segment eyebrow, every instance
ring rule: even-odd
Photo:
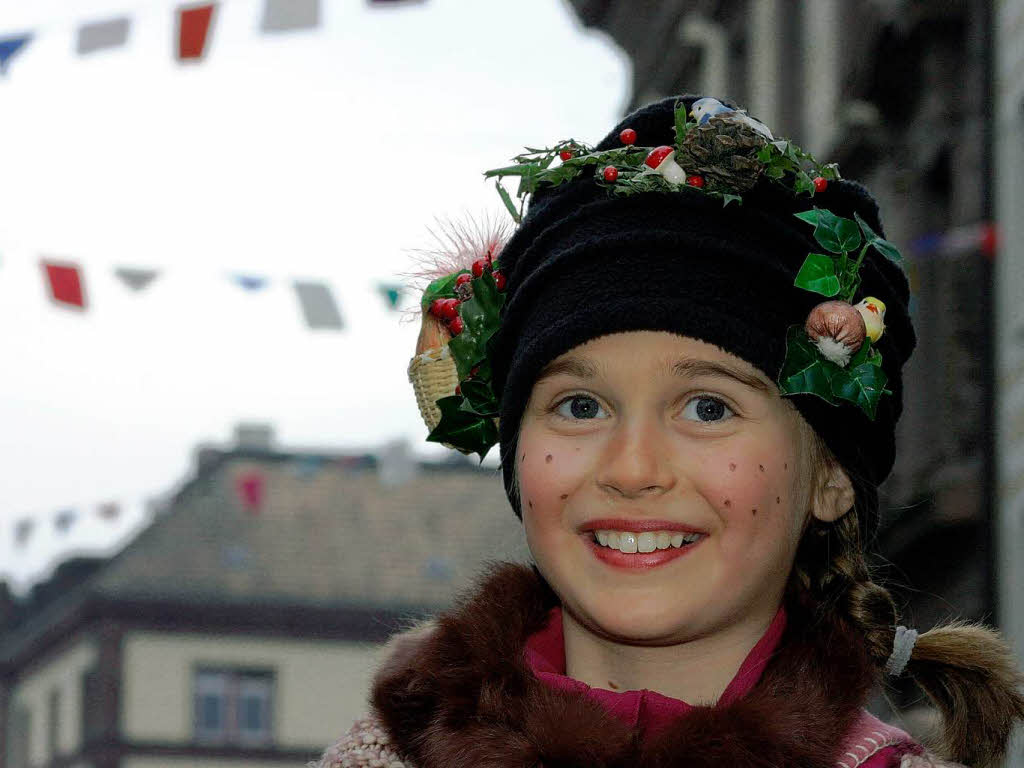
[[[725,363],[685,358],[672,364],[672,374],[685,378],[707,377],[731,379],[747,387],[766,394],[772,393],[770,387],[760,378],[749,374]],[[571,356],[549,363],[538,375],[537,382],[562,374],[573,376],[582,379],[598,378],[600,372],[597,365],[588,359]]]

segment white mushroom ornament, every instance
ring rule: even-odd
[[[885,305],[881,300],[868,296],[855,305],[837,300],[823,302],[812,309],[805,323],[805,331],[825,358],[843,367],[847,366],[853,354],[859,350],[866,336],[873,343],[877,342],[884,330]]]

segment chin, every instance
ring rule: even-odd
[[[695,631],[694,619],[698,614],[694,607],[681,604],[676,596],[674,600],[666,596],[653,596],[647,597],[634,597],[630,599],[606,599],[595,605],[585,603],[581,606],[584,612],[579,618],[591,626],[591,630],[614,640],[653,645],[678,643]]]

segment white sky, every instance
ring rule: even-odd
[[[603,35],[584,30],[559,0],[437,0],[378,9],[361,0],[322,0],[322,25],[316,30],[270,35],[258,31],[263,0],[222,0],[203,63],[180,66],[173,58],[174,0],[0,0],[0,36],[32,30],[37,37],[12,62],[0,86],[0,571],[20,589],[71,552],[108,550],[145,519],[144,500],[168,492],[188,473],[197,442],[228,442],[238,421],[269,421],[281,447],[366,448],[406,436],[426,457],[446,451],[428,443],[405,372],[418,329],[386,311],[374,285],[412,266],[407,250],[431,245],[426,229],[435,217],[504,213],[482,170],[502,165],[525,145],[544,145],[571,136],[595,143],[619,119],[627,98],[629,62]],[[347,326],[341,333],[306,329],[290,280],[323,279],[332,287]],[[81,263],[90,307],[85,314],[50,304],[38,261],[44,255]],[[133,19],[127,46],[80,57],[74,52],[77,25],[125,13]],[[133,293],[112,274],[118,266],[158,267],[162,274],[146,291]],[[244,292],[226,276],[234,271],[264,275],[272,282],[263,292]],[[34,517],[37,531],[21,551],[12,546],[15,520]],[[120,502],[125,512],[114,526],[98,519],[94,508],[107,500]],[[54,532],[54,514],[68,507],[78,509],[79,520],[64,536]]]

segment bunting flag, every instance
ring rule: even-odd
[[[323,328],[339,330],[343,328],[343,322],[332,294],[328,286],[319,282],[313,282],[295,281],[294,285],[308,326],[313,329]]]
[[[242,472],[236,479],[236,495],[243,508],[252,515],[258,513],[262,505],[265,488],[265,479],[263,474],[258,471]]]
[[[177,13],[178,25],[177,54],[179,60],[198,60],[202,58],[205,51],[216,3],[207,3],[202,5],[191,5],[179,6]]]
[[[56,530],[60,533],[66,533],[74,523],[77,517],[77,513],[72,509],[65,509],[58,512],[54,519],[54,525]]]
[[[85,55],[100,50],[122,46],[126,43],[130,26],[130,18],[124,17],[86,24],[78,28],[76,51],[80,55]]]
[[[115,269],[115,275],[119,278],[130,288],[135,291],[140,291],[147,287],[156,277],[158,273],[156,269],[133,268],[123,267]]]
[[[26,545],[34,530],[35,526],[35,521],[29,518],[18,521],[15,525],[14,534],[15,546],[22,547]]]
[[[398,305],[402,297],[403,291],[402,285],[386,283],[379,283],[378,290],[387,303],[389,309],[398,310]]]
[[[97,513],[100,518],[109,521],[116,520],[120,514],[120,507],[117,502],[107,502],[97,506]]]
[[[24,34],[0,38],[0,75],[6,75],[9,63],[14,56],[18,53],[32,40],[32,33],[26,33]]]
[[[319,25],[320,15],[320,0],[265,0],[261,22],[261,30],[265,32],[275,32],[314,28]]]
[[[243,289],[249,291],[256,291],[264,289],[268,282],[267,278],[259,276],[236,274],[231,276],[234,281]]]
[[[47,277],[51,296],[56,303],[85,309],[85,299],[83,285],[78,266],[73,264],[64,264],[45,260],[41,262]]]

